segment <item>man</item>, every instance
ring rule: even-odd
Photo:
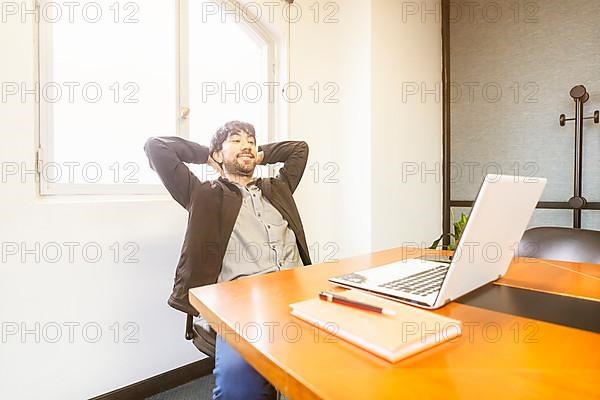
[[[167,304],[186,313],[198,316],[198,312],[188,303],[188,290],[194,287],[311,264],[301,219],[292,196],[302,177],[308,157],[308,145],[302,141],[286,141],[256,146],[255,128],[250,124],[232,120],[218,129],[211,141],[210,148],[179,137],[153,137],[147,141],[144,148],[149,159],[151,168],[157,172],[165,186],[176,201],[189,211],[188,226],[176,272],[174,288]],[[249,365],[219,336],[216,341],[215,374],[216,383],[212,399],[275,399],[275,389]],[[200,181],[184,163],[208,164],[214,167],[221,175],[217,180]],[[275,178],[253,178],[255,166],[278,163],[285,163]]]

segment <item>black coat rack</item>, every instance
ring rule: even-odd
[[[564,127],[567,121],[575,121],[575,146],[574,169],[574,195],[569,199],[568,204],[573,211],[573,228],[581,228],[581,218],[582,210],[587,204],[586,198],[582,196],[582,180],[583,158],[583,121],[589,119],[593,119],[596,124],[600,122],[600,110],[594,111],[594,115],[589,117],[583,117],[584,104],[589,100],[589,94],[583,85],[579,85],[572,88],[569,95],[575,100],[575,118],[566,118],[565,114],[561,114],[559,120],[560,126]]]

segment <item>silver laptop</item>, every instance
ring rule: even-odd
[[[361,289],[377,295],[425,308],[436,309],[478,288],[503,276],[507,271],[522,236],[546,184],[546,178],[521,177],[498,175],[487,175],[481,186],[466,226],[451,260],[433,259],[426,257],[404,260],[331,278],[330,282],[343,287]]]

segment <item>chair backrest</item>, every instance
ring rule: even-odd
[[[558,227],[537,227],[526,230],[519,244],[517,256],[524,257],[530,257],[566,261],[592,263],[600,264],[600,231]]]

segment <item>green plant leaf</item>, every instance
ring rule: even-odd
[[[460,239],[463,233],[468,221],[468,217],[465,213],[461,213],[461,216],[459,220],[453,223],[454,233],[443,234],[436,240],[432,244],[428,249],[436,249],[439,247],[441,240],[445,237],[450,237],[454,239],[453,242],[447,245],[443,245],[441,249],[455,250],[456,246]]]
[[[454,232],[456,236],[456,242],[458,242],[463,233],[465,228],[468,221],[468,217],[463,213],[462,212],[461,217],[458,221],[454,223]]]
[[[461,216],[460,222],[463,229],[463,231],[468,221],[468,218],[466,214],[462,213]]]
[[[460,221],[458,221],[453,224],[454,230],[454,234],[459,238],[462,233],[462,229],[460,223]]]
[[[442,234],[438,239],[434,241],[430,247],[427,248],[429,249],[437,249],[441,240],[445,237],[454,237],[454,234],[450,233],[446,234]],[[442,246],[442,250],[443,248],[445,246]]]
[[[439,238],[432,243],[428,249],[437,249],[438,246],[440,241],[443,239],[444,235],[443,233]]]

